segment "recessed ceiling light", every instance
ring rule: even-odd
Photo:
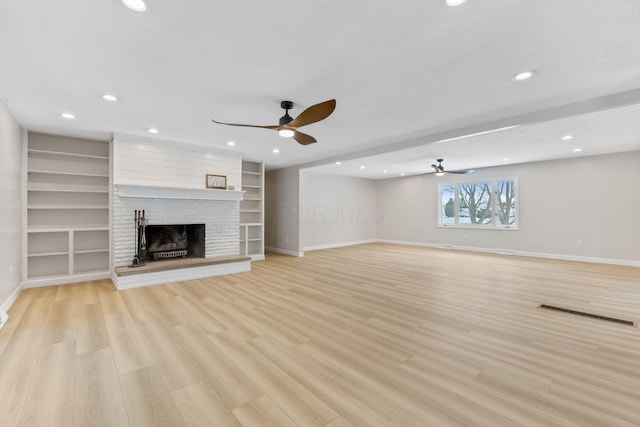
[[[383,170],[383,173],[386,173],[384,174],[388,173],[388,170]]]
[[[114,95],[110,94],[104,94],[103,93],[102,98],[107,101],[114,102],[119,100],[119,98]]]
[[[580,148],[575,148],[574,147],[573,152],[580,152],[583,150]]]
[[[361,166],[360,167],[361,170],[365,169],[365,166],[363,165]]]
[[[234,141],[228,141],[227,144],[229,146],[234,146],[236,145]]]
[[[562,140],[570,140],[574,138],[572,135],[566,135],[562,137]]]
[[[146,11],[147,7],[146,3],[142,0],[122,0],[123,4],[129,8],[130,9],[139,12]]]
[[[280,152],[281,151],[277,148],[275,148],[271,151],[276,154]]]
[[[73,114],[68,112],[63,112],[65,113],[61,113],[61,117],[68,119],[74,119],[77,117]]]
[[[464,3],[465,3],[466,0],[446,0],[446,4],[449,6],[453,7],[458,6]]]
[[[405,173],[402,173],[399,175],[404,176],[405,176]]]
[[[335,162],[335,164],[339,166],[340,164],[341,166],[341,162],[339,161]]]
[[[528,71],[522,72],[516,75],[511,79],[516,82],[525,81],[531,78],[536,74],[536,70],[530,70]]]
[[[148,131],[150,133],[156,134],[159,133],[159,130],[155,128],[149,128]]]
[[[507,158],[504,158],[501,160],[505,161],[509,161],[511,159]]]

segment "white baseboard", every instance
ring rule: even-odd
[[[7,313],[11,307],[17,299],[21,292],[23,288],[23,284],[21,283],[2,304],[0,307],[0,330],[4,326],[8,319],[8,315]]]
[[[640,261],[605,258],[577,256],[561,254],[546,253],[527,251],[520,251],[511,249],[489,248],[462,246],[457,245],[439,244],[416,242],[379,239],[376,242],[413,246],[466,251],[488,253],[494,254],[541,258],[581,262],[607,264],[625,266],[640,267]]]
[[[384,243],[401,245],[414,246],[431,248],[450,249],[452,248],[443,246],[445,245],[440,245],[428,243],[419,242],[403,241],[397,240],[381,239],[377,239],[376,242],[379,243]]]
[[[279,248],[271,247],[265,247],[265,251],[278,253],[297,257],[302,257],[304,256],[304,252],[297,252],[289,250]]]
[[[527,257],[546,258],[571,261],[605,264],[636,267],[640,267],[640,261],[626,260],[606,258],[592,257],[577,256],[558,254],[552,254],[523,251],[516,251],[515,255]]]
[[[0,311],[0,330],[5,325],[9,317],[7,313],[5,311],[1,310]]]
[[[40,278],[41,279],[31,279],[24,281],[22,285],[24,289],[49,286],[68,284],[96,280],[101,280],[110,278],[109,272],[84,273],[80,273],[75,275],[65,275]]]
[[[363,244],[374,243],[379,242],[376,238],[367,240],[347,242],[336,243],[321,245],[312,246],[303,248],[303,252],[306,251],[310,251],[326,249],[350,246]]]

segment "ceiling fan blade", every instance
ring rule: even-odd
[[[455,171],[446,171],[446,173],[455,174],[466,174],[474,172],[474,170],[457,170]]]
[[[221,122],[211,119],[214,123],[225,125],[235,126],[244,127],[265,128],[266,129],[278,130],[279,126],[278,125],[266,126],[255,125],[241,124],[229,123]]]
[[[335,110],[336,104],[336,100],[332,99],[309,107],[302,112],[292,121],[288,123],[289,127],[296,128],[320,121],[328,117]]]
[[[304,145],[308,145],[317,142],[315,138],[307,134],[305,134],[296,130],[293,136],[293,137],[299,144]]]
[[[435,171],[437,173],[441,173],[443,172],[442,168],[441,168],[434,164],[431,165],[431,166]]]

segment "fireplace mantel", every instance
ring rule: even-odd
[[[117,184],[116,188],[120,197],[131,198],[173,199],[200,200],[223,200],[227,201],[242,200],[244,191],[205,189],[200,189],[169,187],[148,186],[140,185],[127,185]]]

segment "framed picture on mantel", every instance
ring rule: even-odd
[[[226,176],[220,175],[210,174],[206,174],[206,188],[213,189],[227,189]]]

